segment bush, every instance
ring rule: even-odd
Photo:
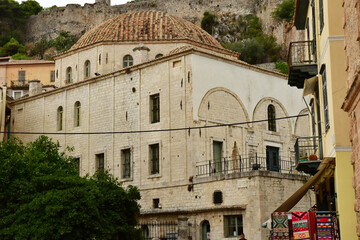
[[[261,21],[257,16],[251,15],[247,15],[244,17],[239,17],[237,21],[237,32],[238,30],[241,34],[240,35],[240,39],[254,38],[259,36],[262,35]]]
[[[229,49],[240,53],[240,59],[250,64],[257,64],[267,62],[272,62],[276,61],[279,57],[279,52],[281,47],[276,43],[275,37],[264,34],[257,37],[244,40],[237,41],[237,42],[224,45],[224,47]]]
[[[24,55],[20,53],[15,53],[17,54],[12,55],[12,59],[17,60],[31,60],[31,58],[26,56],[27,55]]]
[[[205,30],[207,32],[212,35],[213,27],[217,26],[218,25],[217,18],[215,15],[210,13],[206,11],[205,13],[204,11],[203,17],[201,21],[201,28]]]
[[[280,71],[279,72],[283,73],[284,74],[288,74],[288,64],[286,62],[278,61],[280,62],[276,62],[275,65],[276,69]]]
[[[284,0],[283,2],[279,4],[271,14],[273,18],[278,20],[280,21],[284,21],[282,20],[289,22],[293,19],[295,10],[295,0]]]

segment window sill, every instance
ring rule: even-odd
[[[129,178],[122,178],[118,181],[123,182],[128,182],[133,181],[133,178],[131,177]]]
[[[148,177],[148,179],[160,178],[161,176],[161,174],[159,173],[157,174],[153,174]]]

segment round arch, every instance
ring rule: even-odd
[[[264,97],[259,101],[255,107],[253,112],[252,121],[256,121],[255,116],[259,109],[262,104],[267,101],[272,101],[272,105],[276,104],[279,105],[285,115],[285,117],[289,117],[289,115],[286,109],[280,101],[272,97]],[[292,133],[292,127],[290,119],[287,119],[289,129],[290,133],[291,135]],[[254,127],[254,123],[253,122],[251,127]],[[266,116],[267,118],[267,113]]]
[[[218,87],[216,88],[210,89],[203,97],[200,103],[197,115],[200,117],[201,113],[206,106],[207,106],[206,102],[209,96],[214,93],[217,92],[224,92],[230,95],[236,100],[240,107],[245,117],[247,123],[248,122],[250,121],[249,116],[244,105],[239,97],[233,92],[228,89],[222,87]],[[249,127],[249,124],[246,125]]]

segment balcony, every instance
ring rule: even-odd
[[[316,45],[315,41],[300,41],[298,42],[291,42],[289,47],[288,62],[289,69],[288,84],[291,86],[295,86],[300,89],[304,87],[304,83],[305,79],[307,79],[317,75],[318,71],[317,69],[316,52]]]
[[[295,164],[295,160],[288,160],[277,158],[279,159],[269,159],[265,157],[261,157],[256,154],[249,157],[235,156],[237,157],[225,157],[218,160],[212,159],[214,160],[203,161],[196,163],[196,177],[207,176],[225,175],[229,174],[245,172],[250,172],[255,170],[272,171],[276,172],[292,174],[293,172],[293,168]]]
[[[322,143],[322,138],[318,136],[311,137],[301,137],[297,138],[294,148],[295,148],[295,157],[296,165],[295,169],[302,172],[313,175],[316,173],[319,166],[323,158]]]
[[[17,88],[22,88],[26,87],[26,89],[29,85],[28,80],[11,80],[11,84],[10,86],[12,89]]]

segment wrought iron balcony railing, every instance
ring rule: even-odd
[[[24,87],[28,86],[28,81],[30,80],[12,80],[11,83],[11,87]]]
[[[297,138],[295,145],[295,160],[297,165],[298,163],[299,162],[304,162],[308,161],[321,160],[323,159],[322,142],[322,138],[318,136],[313,136],[311,137],[301,137]]]
[[[271,160],[266,157],[261,157],[256,154],[249,157],[236,156],[236,158],[232,157],[224,157],[220,159],[214,160],[216,159],[211,160],[198,162],[196,165],[196,176],[212,176],[216,175],[237,173],[244,172],[250,172],[254,170],[265,170],[284,173],[288,173],[292,174],[295,163],[295,160],[291,160],[279,159],[281,158]]]
[[[316,64],[317,62],[316,60],[315,41],[300,41],[296,42],[291,42],[289,47],[288,62],[289,66],[297,65]]]
[[[303,88],[304,80],[312,77],[317,75],[317,70],[316,47],[316,41],[300,41],[298,42],[291,42],[289,48],[288,56],[289,76],[289,86],[295,86],[299,88]]]

